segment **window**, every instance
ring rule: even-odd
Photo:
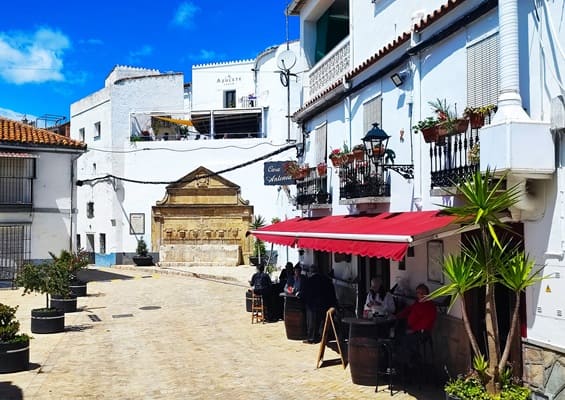
[[[96,122],[94,125],[94,139],[100,139],[101,135],[101,126],[100,122]]]
[[[229,91],[224,91],[224,108],[235,108],[236,106],[236,92],[235,90],[231,90]]]
[[[343,39],[349,35],[349,2],[345,0],[336,0],[330,7],[316,22],[316,35],[315,58],[315,63],[321,59],[340,43]]]
[[[99,236],[100,252],[101,254],[105,254],[106,252],[106,234],[104,233],[100,233]]]
[[[368,101],[363,104],[363,137],[372,127],[373,123],[378,123],[380,126],[382,123],[382,95]]]
[[[79,140],[84,142],[85,140],[85,128],[80,128],[79,131]]]
[[[86,234],[87,244],[86,250],[91,253],[94,252],[94,244],[95,238],[94,234]]]
[[[78,234],[76,236],[76,249],[79,250],[81,249],[81,236],[82,235]]]
[[[468,47],[467,50],[467,106],[472,107],[478,107],[493,104],[497,104],[499,88],[499,71],[500,67],[499,54],[499,35],[495,34]]]
[[[32,194],[33,180],[35,177],[35,158],[13,157],[0,157],[0,205],[20,207],[25,206],[32,207]]]
[[[24,263],[29,261],[31,253],[31,229],[30,225],[16,224],[14,225],[0,225],[0,280],[13,280]]]
[[[87,206],[86,210],[87,214],[87,218],[93,218],[94,216],[94,202],[87,202]]]

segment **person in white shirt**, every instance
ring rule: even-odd
[[[373,314],[382,315],[390,315],[395,313],[395,305],[393,297],[391,293],[385,289],[381,279],[377,277],[371,279],[371,286],[364,306],[364,310],[370,318]]]

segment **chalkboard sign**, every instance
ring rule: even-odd
[[[290,176],[286,174],[283,167],[286,161],[279,161],[275,162],[264,162],[264,185],[292,185],[296,183],[294,179]]]

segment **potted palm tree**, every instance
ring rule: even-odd
[[[147,245],[142,236],[138,241],[136,251],[136,255],[132,258],[134,262],[137,266],[150,266],[154,265],[152,256],[148,254],[148,250]]]
[[[30,337],[26,334],[18,334],[20,325],[15,316],[18,307],[12,307],[0,303],[0,373],[9,373],[23,371],[29,369],[29,345]]]
[[[473,397],[491,399],[502,391],[521,392],[515,380],[509,378],[508,364],[512,342],[518,330],[520,295],[528,287],[545,278],[533,269],[535,263],[521,250],[520,242],[509,236],[496,233],[510,230],[508,226],[500,217],[520,199],[520,193],[516,186],[502,191],[501,186],[504,179],[493,179],[494,175],[488,168],[483,176],[478,170],[470,180],[457,185],[455,192],[463,196],[464,205],[446,207],[444,211],[458,217],[458,221],[463,225],[476,224],[479,228],[477,236],[464,246],[460,255],[448,255],[443,262],[443,273],[449,282],[429,295],[431,299],[443,296],[451,296],[451,307],[456,299],[460,299],[463,323],[474,355],[474,369],[479,382],[486,397]],[[487,353],[482,353],[477,340],[471,328],[465,302],[465,293],[474,288],[482,288],[485,292],[485,313]],[[495,292],[495,283],[503,285],[515,295],[509,330],[502,352],[501,339],[498,334],[497,306]],[[453,387],[467,386],[459,381],[451,381],[452,398],[466,399]]]
[[[253,246],[253,255],[249,259],[251,264],[257,266],[261,264],[264,264],[266,256],[266,250],[264,242],[259,239],[255,239]],[[264,217],[260,215],[254,216],[250,226],[251,229],[254,230],[260,229],[266,225],[266,221]]]
[[[58,307],[50,301],[50,296],[59,296],[64,298],[70,295],[69,282],[69,271],[59,263],[48,263],[46,262],[38,265],[28,264],[24,265],[16,280],[16,285],[24,287],[24,295],[29,293],[36,292],[41,294],[45,294],[46,301],[45,308],[31,309],[31,333],[51,333],[62,332],[64,329],[64,310]],[[75,310],[76,308],[76,296],[75,298]]]

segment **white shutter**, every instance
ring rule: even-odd
[[[472,107],[478,107],[493,104],[497,104],[499,88],[499,73],[500,69],[499,54],[499,35],[495,34],[467,48],[467,106]]]
[[[382,128],[382,96],[379,96],[363,104],[363,137],[372,127],[372,123],[378,123]]]

